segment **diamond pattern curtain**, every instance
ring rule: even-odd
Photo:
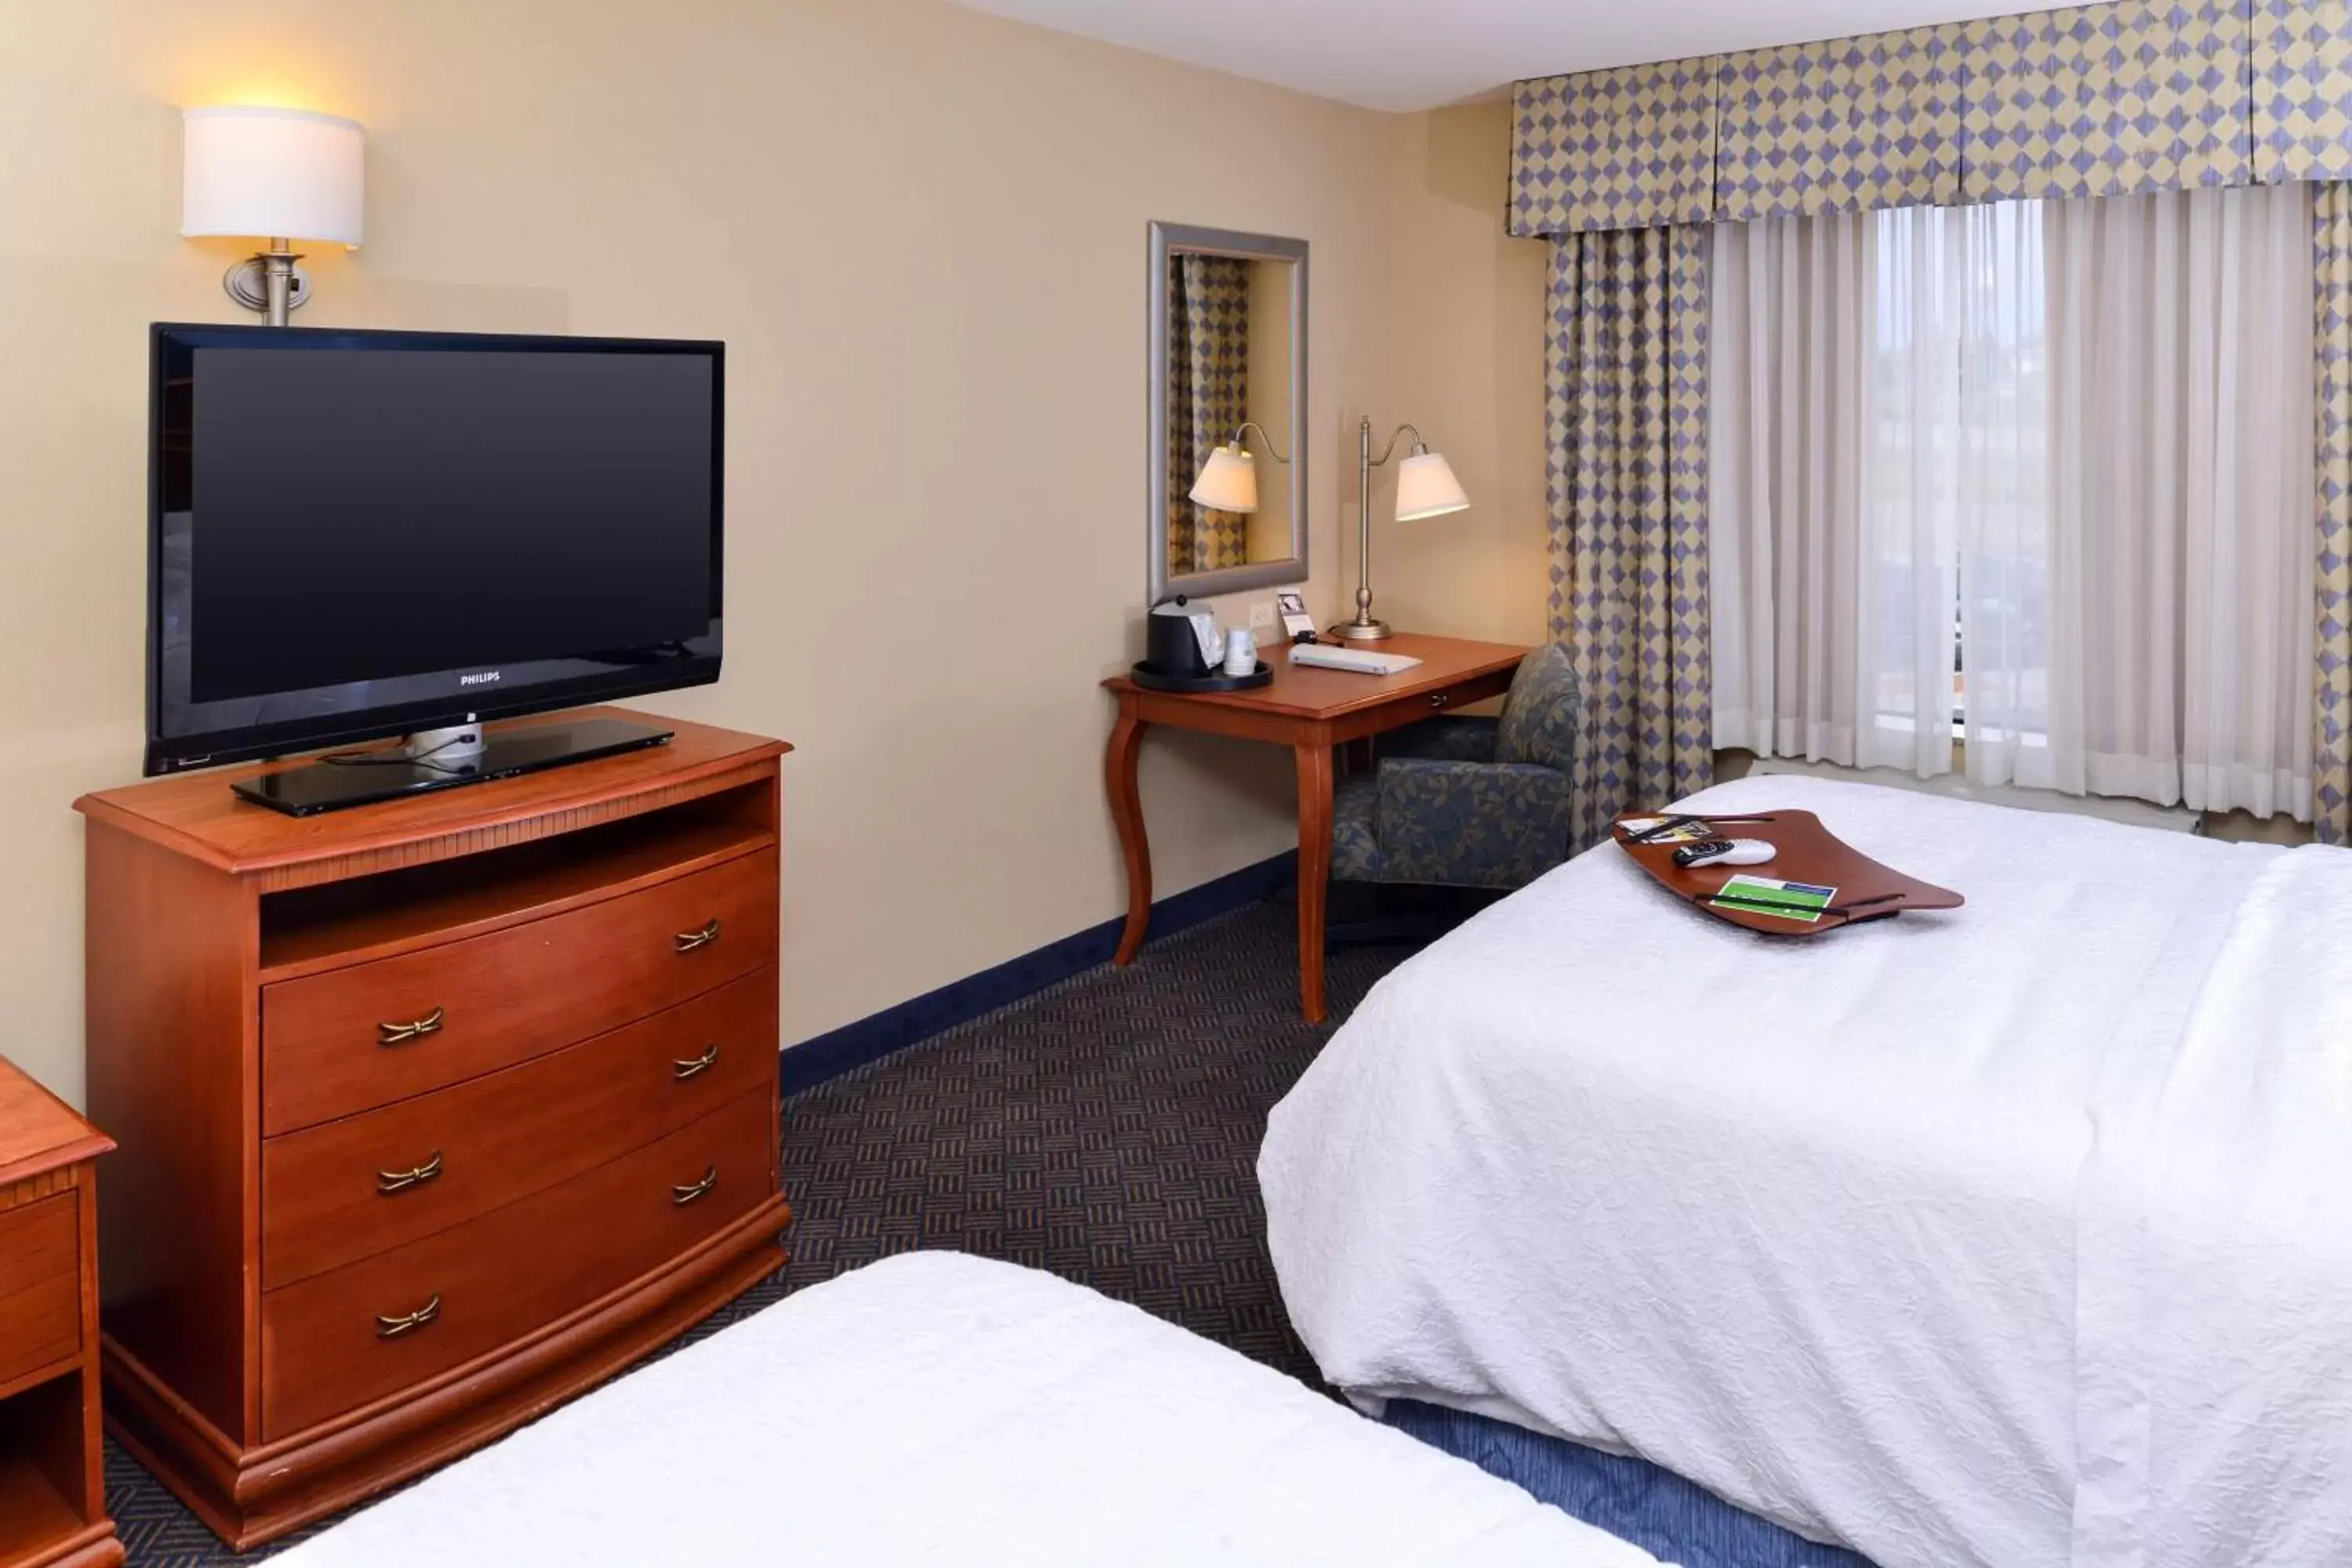
[[[1961,37],[1957,25],[1752,51],[1723,58],[1720,65],[1717,217],[1737,221],[1958,202],[1960,194]]]
[[[1712,782],[1710,644],[1706,531],[1707,227],[1688,225],[1566,236],[1556,244],[1549,292],[1548,390],[1551,554],[1550,633],[1570,648],[1583,697],[1570,787],[1571,844],[1578,850],[1597,841],[1622,811],[1662,805]]]
[[[2316,701],[2313,786],[2315,835],[2321,843],[2352,843],[2352,184],[2331,181],[2317,189],[2315,205],[2315,416],[2318,465],[2315,594],[2318,618],[2315,673]]]
[[[1171,258],[1170,272],[1169,529],[1169,573],[1181,575],[1246,563],[1248,517],[1201,506],[1188,495],[1216,445],[1230,441],[1247,416],[1249,262],[1235,258],[1184,253]]]
[[[2251,42],[2247,0],[2130,0],[1967,23],[1961,28],[1967,76],[1962,117],[1962,191],[1967,202],[2123,195],[2252,182]]]
[[[1713,60],[1688,59],[1520,82],[1516,88],[1509,233],[1528,237],[1705,222],[1714,216],[1717,121],[1717,71]]]

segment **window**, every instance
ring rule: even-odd
[[[1710,450],[1717,745],[1931,775],[1962,766],[1978,781],[2140,796],[2168,805],[2308,812],[2312,504],[2310,195],[2300,186],[1780,219],[1717,226],[1715,247]]]

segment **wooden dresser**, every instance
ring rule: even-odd
[[[121,1139],[100,1227],[109,1428],[233,1545],[262,1542],[496,1436],[615,1372],[779,1267],[778,1067],[780,742],[664,720],[677,734],[666,747],[299,820],[238,800],[228,784],[256,768],[192,774],[87,796],[88,1089],[92,1115]]]
[[[94,1160],[114,1144],[6,1061],[0,1059],[0,1568],[110,1568],[124,1557],[105,1508],[100,1439]]]

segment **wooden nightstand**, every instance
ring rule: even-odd
[[[106,1511],[101,1463],[94,1160],[115,1144],[20,1071],[0,1058],[0,1568],[112,1568],[124,1555]]]

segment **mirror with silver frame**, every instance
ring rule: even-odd
[[[1149,598],[1155,605],[1176,594],[1197,596],[1305,581],[1307,577],[1307,244],[1302,240],[1154,222],[1150,229]]]

